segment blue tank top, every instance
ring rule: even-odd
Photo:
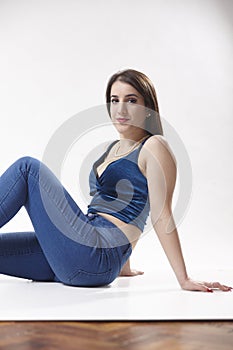
[[[143,231],[149,212],[149,204],[147,180],[138,167],[138,156],[143,144],[149,138],[146,138],[137,148],[127,155],[110,163],[99,177],[96,169],[104,160],[111,148],[118,140],[111,143],[105,153],[94,163],[89,176],[90,194],[93,197],[88,207],[87,213],[92,213],[101,212],[110,214],[113,216],[118,218],[124,222],[132,224],[138,227],[142,231]]]

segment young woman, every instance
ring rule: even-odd
[[[152,224],[173,269],[181,288],[188,290],[213,291],[214,287],[228,292],[232,288],[216,282],[200,282],[192,280],[187,274],[179,240],[172,215],[171,205],[176,179],[176,160],[163,135],[155,89],[148,77],[142,73],[131,69],[115,73],[108,82],[106,93],[107,108],[113,124],[119,134],[119,139],[111,143],[106,151],[94,164],[90,174],[90,193],[93,197],[85,215],[49,168],[42,162],[32,157],[26,156],[15,161],[0,177],[0,228],[5,224],[24,206],[32,222],[35,232],[1,233],[0,238],[0,273],[40,281],[54,281],[75,286],[99,286],[109,284],[118,276],[134,276],[144,273],[131,269],[129,258],[144,228],[149,212],[151,216]]]

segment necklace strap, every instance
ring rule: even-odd
[[[119,140],[115,140],[109,145],[106,151],[101,157],[95,164],[95,169],[96,175],[98,175],[97,172],[96,168],[99,167],[101,170],[102,168],[106,169],[108,165],[124,157],[124,155],[126,155],[133,151],[132,150],[132,149],[125,154],[114,156],[107,160],[104,160],[106,157],[111,148],[118,142],[119,142]],[[132,146],[135,148],[141,143],[141,146],[147,138],[148,138],[152,135],[146,135],[146,136],[139,140],[136,145]],[[101,176],[102,174],[105,170],[99,175]]]
[[[117,157],[121,157],[129,154],[130,153],[139,145],[147,138],[150,136],[148,135],[145,136],[135,143],[128,151],[124,153],[118,154],[117,153],[120,147],[120,143],[118,140],[119,144],[117,148],[114,153],[114,156]]]

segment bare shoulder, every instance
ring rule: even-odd
[[[142,156],[147,158],[146,159],[151,156],[150,155],[158,157],[162,157],[164,158],[171,157],[176,165],[177,164],[175,156],[166,138],[162,135],[153,135],[147,139],[142,148]]]
[[[165,146],[166,148],[170,148],[167,139],[162,135],[152,135],[152,136],[148,138],[144,144],[145,148],[149,149],[153,149],[157,147]]]

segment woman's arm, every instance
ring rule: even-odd
[[[177,170],[175,157],[165,139],[161,139],[158,135],[152,137],[145,143],[146,175],[148,183],[151,217],[152,224],[171,266],[173,269],[181,288],[189,290],[212,291],[210,288],[218,288],[222,290],[228,290],[231,288],[216,282],[212,283],[206,282],[200,282],[194,281],[188,277],[176,226],[172,214],[172,198],[175,186]]]

